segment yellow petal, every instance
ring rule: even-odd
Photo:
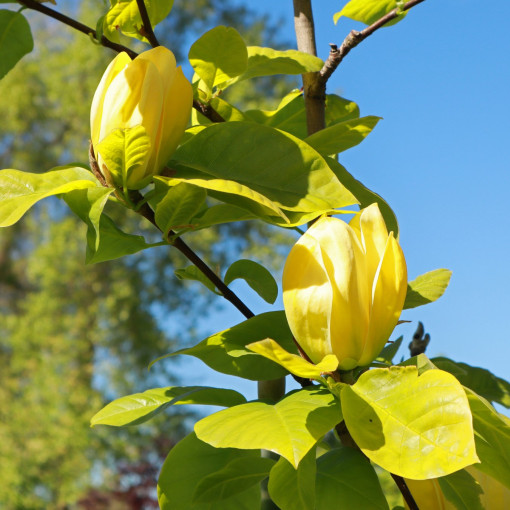
[[[447,501],[442,492],[439,483],[437,479],[417,480],[405,479],[407,485],[418,507],[418,508],[426,510],[455,510],[456,507]],[[408,509],[407,503],[405,505],[406,509]]]
[[[91,123],[91,139],[94,146],[100,141],[99,135],[101,120],[103,113],[103,105],[106,92],[114,78],[131,62],[131,58],[125,52],[121,52],[112,61],[107,68],[95,92],[92,103],[91,110],[91,115],[90,119]]]
[[[338,365],[338,359],[333,355],[327,355],[316,365],[312,364],[301,357],[290,353],[281,347],[278,343],[271,339],[267,339],[249,344],[245,347],[279,364],[295,375],[305,378],[316,378],[320,377],[322,373],[331,372],[337,369]]]

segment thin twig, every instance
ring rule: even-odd
[[[142,28],[140,32],[143,36],[147,38],[152,47],[161,46],[153,30],[152,26],[147,10],[144,0],[136,0],[138,8],[142,21]]]
[[[112,42],[103,36],[98,41],[96,30],[74,19],[60,13],[34,0],[18,0],[20,4],[30,9],[37,11],[63,23],[87,35],[91,35],[95,39],[103,46],[107,47],[115,51],[120,52],[125,51],[133,60],[138,54],[126,46]]]
[[[193,103],[193,107],[204,116],[213,122],[225,122],[225,119],[210,105],[202,102],[194,98]]]
[[[401,493],[410,510],[420,510],[412,495],[403,477],[390,473]]]
[[[391,21],[398,17],[402,11],[408,10],[426,0],[410,0],[399,9],[395,8],[372,24],[361,31],[352,30],[344,40],[340,47],[332,43],[329,56],[319,74],[322,82],[325,84],[335,70],[349,52],[368,37]]]

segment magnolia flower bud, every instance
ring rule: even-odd
[[[283,301],[290,328],[298,343],[313,362],[318,364],[327,354],[334,354],[338,359],[340,369],[347,370],[368,364],[379,354],[397,323],[402,310],[407,290],[407,270],[403,253],[392,233],[388,234],[385,224],[377,204],[373,204],[355,216],[349,225],[338,219],[327,216],[319,220],[303,235],[292,249],[286,262],[283,275]]]
[[[160,173],[177,147],[189,121],[192,104],[192,89],[181,68],[176,66],[176,61],[172,52],[161,46],[142,53],[133,60],[124,52],[120,53],[110,64],[104,74],[94,96],[91,109],[91,136],[99,167],[108,182],[113,182],[114,186],[132,189],[139,189],[148,183],[151,177]],[[101,154],[101,148],[99,144],[115,130],[125,130],[142,125],[149,140],[149,148],[144,157],[133,166],[124,170],[122,175],[107,166]]]

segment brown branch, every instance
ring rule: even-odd
[[[225,122],[225,119],[210,105],[202,102],[194,98],[193,103],[193,107],[200,113],[207,118],[213,122]]]
[[[152,26],[147,10],[144,0],[136,0],[139,12],[143,23],[142,28],[140,32],[143,36],[147,38],[152,47],[161,46],[153,30]]]
[[[403,477],[390,473],[401,493],[410,510],[420,510],[412,495]]]
[[[352,30],[344,40],[340,47],[334,44],[330,44],[331,48],[329,56],[319,74],[324,85],[348,53],[359,44],[368,37],[391,21],[398,17],[402,11],[408,10],[426,0],[410,0],[403,5],[401,9],[395,8],[372,24],[361,31]]]
[[[87,35],[90,35],[96,39],[101,45],[109,48],[115,51],[120,52],[125,51],[133,60],[138,54],[132,50],[120,44],[115,43],[102,36],[100,40],[98,40],[96,30],[54,10],[34,0],[18,0],[20,4],[27,8],[37,11],[63,23]]]

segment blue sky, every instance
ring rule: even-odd
[[[411,320],[412,324],[399,326],[393,338],[403,333],[407,345],[420,319],[433,339],[426,353],[431,357],[445,354],[453,359],[484,367],[505,378],[510,379],[507,357],[510,353],[508,289],[510,285],[508,254],[510,250],[510,223],[508,217],[508,191],[510,187],[509,138],[510,98],[510,38],[502,23],[510,18],[510,1],[493,0],[488,8],[482,8],[480,2],[472,0],[428,0],[418,6],[398,25],[380,30],[351,52],[329,82],[327,90],[358,102],[363,115],[378,115],[384,119],[361,145],[342,154],[340,160],[351,173],[385,198],[397,213],[401,231],[400,238],[407,260],[410,279],[430,270],[445,267],[453,271],[452,281],[445,295],[435,303],[402,313],[402,319]],[[335,27],[331,17],[346,2],[329,0],[316,0],[314,8],[319,56],[326,59],[330,42],[340,43],[352,28],[361,28],[360,24],[344,18]],[[181,365],[186,382],[236,387],[252,398],[255,394],[255,385],[235,378],[220,377],[197,361]],[[290,40],[294,38],[291,1],[259,0],[250,4],[253,8],[285,20],[281,25],[282,34]],[[236,311],[228,311],[217,318],[217,329],[227,328],[243,319]],[[241,282],[234,287],[258,312],[267,310]]]

